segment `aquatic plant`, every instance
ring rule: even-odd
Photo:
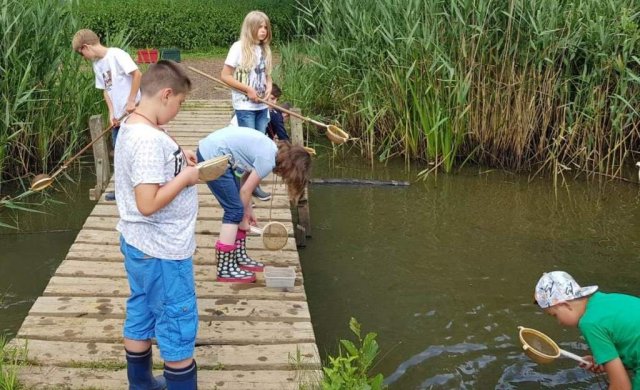
[[[0,335],[0,389],[5,390],[17,390],[21,388],[18,379],[17,371],[19,367],[26,364],[27,351],[26,346],[23,348],[11,345],[7,345],[7,336],[3,334],[4,335]]]
[[[90,66],[71,49],[71,40],[78,26],[73,13],[75,1],[25,0],[0,0],[0,98],[0,182],[23,177],[35,173],[47,171],[73,152],[84,141],[90,114],[102,113],[101,94],[93,86],[93,76]]]
[[[375,339],[377,335],[374,333],[367,333],[363,340],[361,336],[361,327],[355,318],[351,318],[349,325],[352,332],[357,338],[357,345],[349,340],[340,340],[340,346],[338,356],[329,356],[329,363],[323,368],[324,376],[321,385],[322,390],[361,389],[365,389],[376,390],[385,388],[382,374],[378,374],[372,377],[369,376],[369,372],[379,352],[379,348]]]
[[[362,152],[371,159],[403,156],[407,162],[417,160],[447,172],[469,160],[484,164],[520,171],[546,171],[560,177],[569,170],[620,176],[624,165],[632,160],[640,145],[640,62],[640,3],[630,0],[586,1],[538,0],[382,0],[374,2],[359,2],[355,0],[299,1],[300,15],[295,25],[301,40],[282,49],[282,82],[288,98],[306,112],[333,118],[355,137],[359,137]]]

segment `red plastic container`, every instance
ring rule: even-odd
[[[156,63],[158,60],[159,53],[157,49],[143,49],[137,51],[137,63]]]

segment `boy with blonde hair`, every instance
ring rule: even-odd
[[[82,29],[75,34],[72,41],[72,49],[86,59],[92,61],[96,88],[103,90],[103,96],[107,106],[112,129],[112,142],[114,149],[119,129],[119,120],[124,114],[132,112],[140,98],[139,86],[142,75],[137,66],[128,53],[118,48],[106,47],[102,45],[96,33],[88,29]],[[115,200],[112,193],[106,193],[106,200]]]
[[[548,314],[557,318],[559,324],[568,327],[578,327],[583,335],[593,354],[584,357],[590,364],[583,367],[593,372],[606,372],[609,379],[609,389],[629,389],[640,390],[640,299],[631,295],[598,292],[598,286],[580,287],[571,275],[563,271],[554,271],[543,274],[536,285],[534,295],[536,303]]]
[[[130,389],[163,389],[165,380],[168,389],[195,389],[197,385],[197,366],[193,358],[198,321],[192,257],[196,246],[194,234],[198,206],[196,184],[199,175],[194,165],[196,157],[194,151],[185,151],[160,127],[175,117],[191,88],[191,82],[182,69],[173,61],[161,61],[149,67],[141,79],[142,97],[138,106],[123,122],[115,152],[115,177],[120,219],[116,229],[121,233],[120,244],[131,292],[127,301],[124,328],[124,340]],[[164,362],[164,378],[152,376],[151,340],[155,337]]]

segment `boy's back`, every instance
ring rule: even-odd
[[[148,125],[123,123],[121,128],[115,155],[116,196],[118,200],[118,207],[121,218],[117,228],[123,235],[127,242],[151,256],[169,259],[183,259],[191,256],[195,248],[194,230],[197,212],[197,191],[196,186],[184,188],[168,205],[148,216],[142,215],[138,209],[133,188],[142,183],[156,183],[162,185],[172,180],[186,164],[182,151],[172,138],[163,132]]]
[[[640,298],[623,294],[596,292],[589,300],[584,314],[580,320],[578,326],[590,347],[596,362],[600,364],[619,357],[627,368],[637,373],[640,366]],[[636,374],[634,384],[640,387],[640,378]]]

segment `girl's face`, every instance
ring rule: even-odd
[[[259,42],[260,41],[261,42],[265,40],[268,34],[268,30],[266,22],[262,21],[264,22],[261,22],[258,28],[256,36]]]

